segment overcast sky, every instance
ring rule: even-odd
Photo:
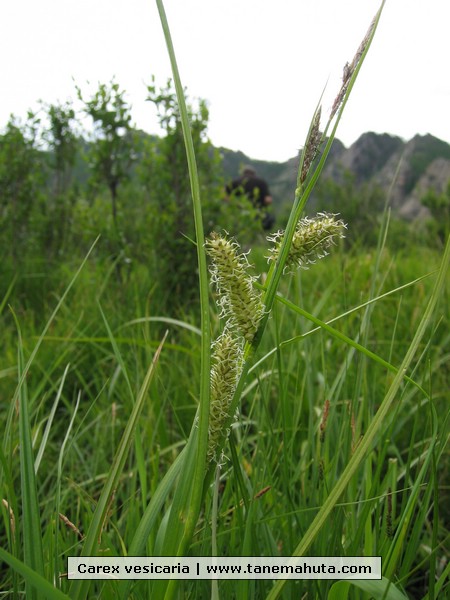
[[[311,116],[325,84],[327,88],[323,104],[324,116],[328,114],[338,89],[344,64],[352,58],[380,4],[379,0],[166,0],[165,4],[183,83],[191,96],[207,99],[210,111],[209,136],[215,145],[243,151],[252,158],[283,161],[295,155],[304,142]],[[155,2],[150,0],[3,0],[0,5],[0,128],[4,127],[11,113],[24,118],[28,109],[37,109],[39,99],[51,103],[75,97],[73,80],[87,91],[115,76],[132,106],[135,125],[151,133],[159,133],[154,108],[146,100],[146,86],[154,73],[157,83],[164,84],[170,75],[170,67]],[[377,33],[338,130],[338,136],[348,147],[365,131],[386,132],[409,139],[417,133],[430,133],[450,143],[450,38],[448,31],[450,16],[450,0],[387,0]]]

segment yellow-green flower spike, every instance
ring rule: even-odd
[[[222,453],[221,449],[224,441],[228,436],[229,432],[230,408],[239,377],[242,370],[243,360],[242,337],[240,341],[230,330],[225,329],[221,336],[214,342],[213,349],[210,384],[211,388],[211,396],[207,458],[210,461],[220,462]]]
[[[221,317],[228,318],[228,326],[236,329],[247,341],[251,342],[255,334],[264,311],[264,306],[261,300],[261,293],[254,288],[253,283],[256,278],[249,274],[249,264],[245,253],[240,253],[240,248],[237,242],[229,240],[225,237],[213,232],[206,242],[206,249],[212,260],[210,271],[212,276],[212,282],[216,284],[218,295],[218,303],[221,310]]]
[[[337,220],[335,214],[319,213],[316,217],[312,218],[307,217],[299,220],[296,227],[288,257],[284,268],[285,272],[292,272],[299,268],[307,269],[309,265],[329,254],[328,249],[336,243],[336,239],[343,238],[346,227],[345,223],[341,219]],[[267,259],[276,261],[278,257],[284,235],[284,231],[280,231],[267,239],[275,244],[270,250],[271,254]]]

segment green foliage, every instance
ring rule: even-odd
[[[430,236],[440,241],[441,244],[445,244],[445,241],[450,232],[450,183],[449,181],[445,192],[439,194],[435,190],[431,189],[426,193],[422,200],[423,205],[429,208],[433,219],[427,223]]]
[[[78,144],[78,139],[75,133],[74,128],[77,122],[76,115],[71,102],[67,101],[65,104],[51,105],[44,105],[45,110],[49,120],[48,128],[43,131],[43,139],[47,142],[50,152],[50,163],[55,176],[54,186],[56,197],[65,193],[69,187],[73,168],[75,163]]]
[[[37,149],[37,129],[40,121],[33,113],[29,113],[26,123],[22,126],[14,117],[10,118],[4,134],[0,138],[0,225],[4,234],[1,252],[7,258],[11,258],[16,265],[22,254],[31,250],[35,251],[35,236],[34,220],[38,217],[42,198],[42,186],[45,172],[42,158]]]
[[[113,223],[118,245],[122,244],[120,226],[118,219],[118,201],[119,187],[129,179],[131,167],[136,158],[134,151],[134,132],[131,122],[131,108],[125,99],[125,91],[120,89],[119,84],[113,80],[108,84],[99,84],[97,91],[88,99],[84,99],[81,89],[77,87],[78,98],[84,103],[84,111],[92,120],[94,129],[88,155],[91,168],[91,182],[94,186],[102,183],[106,185],[110,193]]]
[[[97,89],[89,98],[77,87],[77,93],[84,105],[83,112],[92,119],[93,129],[86,143],[77,133],[79,121],[72,104],[42,105],[45,119],[30,114],[25,126],[12,117],[0,142],[1,223],[7,236],[1,248],[5,259],[0,267],[4,281],[9,281],[18,265],[20,275],[15,287],[16,293],[25,295],[32,301],[43,292],[37,273],[49,281],[62,259],[79,262],[99,233],[101,237],[97,252],[97,260],[114,265],[116,275],[122,284],[128,282],[132,270],[144,265],[155,272],[162,273],[157,282],[168,306],[183,305],[196,298],[196,265],[195,234],[191,211],[191,193],[177,100],[171,82],[159,91],[149,85],[149,98],[156,107],[165,133],[160,139],[136,131],[131,124],[130,106],[118,84],[114,80],[108,84],[99,84]],[[205,229],[244,227],[247,215],[234,206],[226,205],[223,200],[223,184],[220,157],[207,139],[208,111],[205,101],[201,100],[189,108],[203,200]],[[52,293],[51,285],[46,292]]]
[[[154,83],[148,87],[148,100],[156,107],[159,123],[165,134],[161,139],[145,139],[141,150],[143,158],[137,170],[139,181],[144,189],[147,201],[151,208],[151,226],[150,235],[154,245],[162,287],[167,291],[169,303],[175,304],[180,296],[188,301],[193,299],[197,283],[196,264],[195,232],[192,211],[191,190],[179,108],[175,91],[170,79],[164,87],[157,89]],[[187,107],[199,177],[200,193],[203,200],[203,214],[204,228],[208,231],[217,226],[223,207],[223,187],[218,154],[206,137],[209,113],[205,101],[199,100],[195,106],[188,102]]]
[[[70,234],[70,226],[73,219],[73,209],[76,198],[76,191],[77,187],[73,185],[73,173],[79,145],[79,140],[75,132],[77,123],[76,114],[70,101],[64,104],[50,105],[43,105],[48,119],[48,127],[43,130],[42,137],[48,148],[49,167],[51,172],[48,193],[46,200],[43,204],[42,243],[46,250],[47,256],[61,256],[67,244],[67,239]]]

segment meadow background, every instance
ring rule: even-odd
[[[199,402],[201,340],[197,258],[190,183],[179,103],[172,83],[148,85],[148,101],[156,106],[164,137],[149,136],[135,129],[124,91],[114,79],[87,93],[81,86],[73,90],[84,108],[77,114],[72,104],[43,105],[22,121],[12,116],[0,134],[0,313],[2,337],[0,416],[3,435],[0,454],[1,548],[51,582],[55,599],[59,590],[73,598],[64,575],[67,556],[79,553],[157,347],[168,332],[113,492],[109,496],[96,553],[109,556],[126,554],[147,506],[188,439]],[[337,212],[349,224],[345,239],[318,263],[281,281],[281,296],[339,331],[340,339],[281,301],[276,302],[243,391],[239,418],[233,425],[222,469],[202,508],[189,549],[191,555],[263,555],[291,555],[342,474],[385,397],[421,323],[437,279],[448,235],[450,192],[429,189],[423,198],[427,217],[407,222],[390,211],[390,193],[363,187],[350,179],[316,186],[313,206]],[[449,371],[448,278],[404,379],[366,457],[350,479],[324,526],[316,531],[308,552],[311,556],[381,554],[389,587],[370,591],[326,581],[289,582],[281,593],[287,598],[423,598],[446,598],[448,582],[449,501],[448,410]],[[208,112],[206,101],[186,99],[197,164],[205,233],[226,230],[239,240],[263,285],[269,245],[253,208],[246,201],[224,202],[224,185],[233,173],[224,168],[223,154],[207,140]],[[266,598],[273,584],[264,581],[222,582],[211,592],[211,582],[189,581],[179,584],[178,597]],[[111,582],[92,582],[89,597],[151,597],[166,593],[151,582],[140,582],[125,590]],[[33,598],[32,576],[4,562],[0,576],[0,590],[5,597],[23,597],[24,585]],[[164,535],[164,514],[172,499],[168,492],[160,517],[145,545],[147,555],[158,554]],[[294,188],[274,200],[278,227],[284,228]],[[215,337],[221,327],[211,290],[211,333]],[[32,550],[32,529],[42,531],[41,549]],[[36,492],[26,490],[33,478],[27,469],[35,470]],[[347,342],[348,338],[361,345],[363,352]]]

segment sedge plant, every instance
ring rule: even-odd
[[[437,330],[436,312],[450,258],[449,243],[435,274],[435,282],[406,351],[397,359],[393,341],[388,359],[369,347],[371,317],[378,303],[423,284],[424,276],[385,292],[381,263],[388,222],[382,229],[369,299],[335,317],[320,317],[333,290],[328,287],[312,312],[305,309],[298,273],[327,269],[321,260],[335,249],[348,230],[343,216],[322,212],[314,216],[306,214],[307,201],[322,171],[342,115],[378,25],[384,1],[350,63],[345,64],[342,82],[324,127],[320,103],[314,113],[300,159],[294,201],[285,229],[271,234],[265,254],[269,267],[265,280],[260,279],[234,237],[225,232],[204,233],[199,182],[184,95],[162,0],[156,0],[167,44],[179,106],[189,168],[196,234],[201,322],[198,328],[165,317],[158,320],[168,326],[182,327],[200,338],[198,404],[186,442],[163,450],[175,457],[162,477],[149,478],[149,468],[158,473],[160,448],[147,458],[140,426],[149,395],[157,395],[152,387],[155,370],[169,343],[163,337],[135,392],[121,345],[125,340],[114,332],[100,303],[98,308],[116,369],[109,387],[113,388],[120,374],[130,410],[121,438],[114,445],[114,459],[102,475],[96,503],[79,490],[79,505],[92,506],[82,531],[62,513],[53,535],[43,535],[37,478],[69,368],[55,388],[56,396],[36,457],[33,445],[27,376],[55,315],[61,309],[72,282],[26,362],[21,342],[18,360],[19,383],[8,416],[0,457],[4,473],[0,482],[9,493],[2,506],[11,551],[0,548],[0,557],[14,572],[12,594],[20,595],[19,575],[26,583],[27,597],[70,598],[174,598],[193,597],[234,598],[321,597],[338,598],[370,596],[395,600],[407,597],[403,589],[416,568],[416,549],[423,550],[420,539],[422,529],[430,529],[428,600],[444,594],[448,568],[437,563],[441,545],[438,527],[439,465],[444,451],[445,433],[439,426],[428,378],[419,375],[417,367],[431,352],[430,344],[422,341],[430,324]],[[191,585],[173,580],[152,581],[134,585],[130,580],[102,584],[87,580],[66,581],[57,577],[62,524],[77,536],[77,542],[61,552],[93,557],[104,551],[103,538],[115,552],[131,556],[217,555],[229,547],[251,556],[259,546],[264,555],[322,553],[382,553],[383,580],[363,582],[313,582],[301,590],[299,583],[242,581]],[[55,507],[61,508],[66,454],[76,450],[76,423],[80,410],[78,395],[62,443],[56,473]],[[334,344],[344,348],[344,355],[330,380],[319,411],[310,398],[324,386],[312,376],[311,362],[318,362],[326,373],[326,351]],[[22,500],[15,495],[9,456],[14,455],[13,430],[15,406],[19,405]],[[392,454],[389,439],[413,420],[409,454]],[[111,509],[119,489],[125,488],[129,504],[122,507],[130,524],[123,529],[112,522]],[[376,404],[359,400],[368,390],[372,371],[384,384]],[[309,323],[303,333],[285,337],[285,318]],[[20,543],[16,522],[20,504],[25,523],[23,556],[17,550]],[[362,313],[357,336],[345,331],[342,322]],[[286,492],[281,515],[277,512],[276,479],[284,481]],[[211,282],[219,316],[215,337],[210,304]],[[50,537],[54,567],[49,577],[44,547]],[[271,407],[270,386],[279,377],[277,412]],[[421,410],[428,411],[427,436],[420,438]],[[350,385],[348,366],[358,360],[362,365]],[[393,322],[392,341],[400,324],[400,306]],[[158,321],[154,318],[133,320],[128,326]],[[265,461],[254,451],[243,455],[244,440],[249,449],[258,448]],[[264,344],[270,334],[276,339],[269,351]],[[401,408],[415,404],[412,417]],[[309,343],[313,336],[321,338],[316,348]],[[429,508],[434,504],[434,519],[430,527]],[[341,408],[335,399],[351,397]],[[127,468],[132,451],[137,464]],[[299,361],[298,344],[304,348],[304,357]],[[375,523],[383,523],[382,533],[376,533]],[[288,299],[285,287],[293,293],[295,300]],[[294,406],[291,395],[301,397]],[[295,365],[285,369],[285,360]],[[434,375],[439,366],[429,366]],[[109,520],[115,536],[108,531]]]

